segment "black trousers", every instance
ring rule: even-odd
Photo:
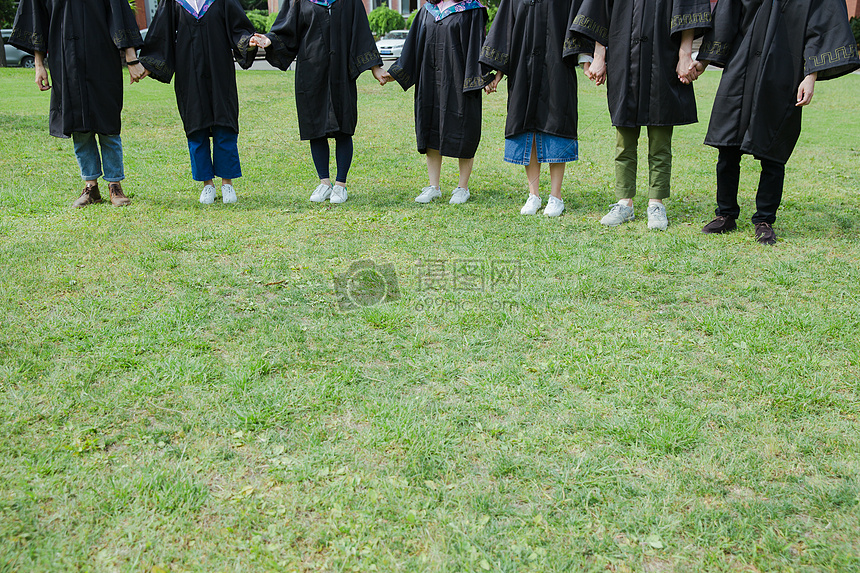
[[[716,215],[737,219],[740,213],[740,208],[737,201],[740,175],[740,162],[743,154],[739,147],[720,147],[717,168],[717,204]],[[780,205],[783,192],[785,173],[785,164],[765,159],[760,159],[762,169],[756,199],[756,211],[752,218],[753,223],[767,222],[772,225],[776,219],[776,213]]]

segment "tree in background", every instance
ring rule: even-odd
[[[372,33],[377,37],[381,37],[392,30],[405,29],[405,19],[396,11],[391,9],[384,5],[381,5],[368,14],[368,20]]]
[[[853,34],[858,44],[858,47],[860,47],[860,18],[851,18],[850,22]]]
[[[268,4],[267,0],[240,0],[241,3],[245,11],[258,10],[264,10],[268,15]]]
[[[0,0],[0,28],[11,28],[13,24],[16,10],[12,0]]]

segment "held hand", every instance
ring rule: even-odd
[[[41,91],[46,91],[51,89],[48,74],[46,68],[42,65],[36,65],[35,70],[35,82]]]
[[[606,80],[606,68],[605,59],[602,57],[595,57],[593,62],[590,63],[588,71],[591,75],[589,77],[595,84],[597,86],[603,85]]]
[[[698,72],[690,53],[682,51],[679,56],[679,60],[676,69],[676,71],[679,81],[685,84],[690,84],[698,78]]]
[[[255,33],[251,38],[249,42],[250,46],[255,46],[261,48],[268,48],[271,44],[271,40],[267,36],[257,33]]]
[[[130,79],[130,84],[136,83],[143,79],[149,75],[148,70],[141,64],[139,63],[128,66],[128,68]]]
[[[489,94],[493,93],[497,91],[497,87],[504,75],[503,73],[499,71],[496,74],[493,80],[484,87],[485,93]]]
[[[380,66],[378,65],[372,67],[371,70],[374,77],[379,83],[382,87],[383,86],[392,79],[389,73]]]
[[[817,73],[813,73],[805,77],[798,88],[796,107],[802,107],[808,105],[812,100],[814,93],[814,86],[817,79]]]

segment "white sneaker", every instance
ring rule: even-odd
[[[222,200],[224,204],[235,203],[237,202],[237,196],[234,187],[230,184],[222,184],[221,188],[222,196]]]
[[[557,217],[563,213],[564,209],[564,203],[562,199],[557,198],[551,195],[548,200],[547,206],[544,211],[544,215],[548,217]]]
[[[336,184],[332,187],[330,201],[331,203],[336,204],[344,203],[348,197],[347,189],[344,187]]]
[[[310,198],[310,201],[315,202],[323,202],[331,197],[332,191],[332,187],[321,183],[313,192]]]
[[[529,194],[529,198],[525,204],[521,209],[520,214],[525,215],[534,215],[540,208],[542,204],[542,201],[538,195]]]
[[[647,226],[649,229],[666,230],[668,225],[668,220],[665,206],[661,203],[650,203],[647,210],[648,222]]]
[[[461,187],[457,187],[452,193],[451,200],[450,198],[449,204],[462,204],[466,202],[470,197],[470,192],[466,189]]]
[[[212,185],[205,185],[202,191],[199,199],[200,203],[208,205],[214,203],[216,196],[216,188]]]
[[[432,186],[428,186],[423,188],[420,194],[415,198],[415,202],[425,204],[430,203],[433,199],[441,197],[441,191],[439,188]]]
[[[629,206],[619,201],[618,203],[614,204],[608,213],[601,219],[600,223],[606,226],[617,226],[635,219],[634,210],[633,206]]]

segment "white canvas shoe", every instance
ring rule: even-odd
[[[441,197],[441,192],[440,188],[432,186],[428,186],[423,188],[421,192],[414,200],[419,203],[425,204],[430,203],[434,199]]]
[[[323,202],[331,197],[332,191],[332,187],[321,183],[313,192],[310,197],[310,201],[315,202]]]
[[[208,205],[214,203],[216,196],[216,188],[212,185],[205,185],[202,191],[199,199],[200,203]]]
[[[520,214],[525,215],[534,215],[540,208],[542,204],[542,201],[539,196],[533,194],[529,194],[529,198],[525,204],[521,209]]]
[[[330,198],[330,202],[334,204],[340,204],[346,202],[348,196],[347,189],[344,187],[336,184],[332,188]]]
[[[458,187],[452,192],[452,196],[448,204],[462,204],[466,202],[470,197],[470,193],[467,188]]]
[[[230,184],[222,184],[221,188],[222,196],[222,200],[224,204],[235,203],[237,202],[237,196],[234,187]]]
[[[563,213],[564,209],[564,202],[560,199],[553,196],[550,196],[548,200],[547,206],[544,211],[544,215],[548,217],[557,217]]]

